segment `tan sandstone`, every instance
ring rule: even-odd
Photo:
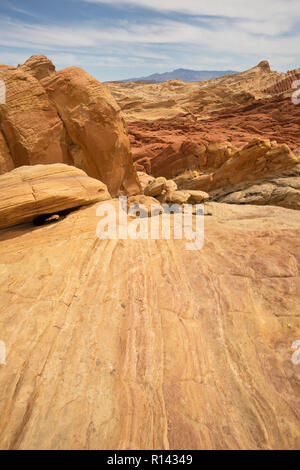
[[[112,450],[155,449],[300,449],[299,394],[300,367],[292,363],[292,343],[300,338],[300,212],[282,208],[245,206],[207,203],[211,216],[205,218],[205,243],[202,250],[186,251],[185,240],[99,240],[96,236],[96,204],[72,213],[59,223],[35,228],[24,225],[0,231],[0,340],[6,343],[6,365],[0,365],[0,449],[108,449]]]
[[[44,214],[49,214],[73,208],[77,208],[83,205],[105,200],[110,198],[106,185],[99,181],[88,177],[82,170],[63,164],[54,164],[52,165],[43,165],[25,166],[15,169],[10,172],[0,176],[0,228],[7,227],[22,223],[29,222],[38,216]]]
[[[71,161],[68,156],[67,145],[67,138],[63,123],[59,117],[55,106],[50,102],[46,93],[40,82],[29,73],[21,69],[7,68],[0,68],[0,80],[4,81],[6,88],[6,100],[5,104],[0,104],[0,128],[9,149],[10,157],[15,167],[23,165],[30,165],[50,163],[70,163]],[[0,173],[7,171],[7,167],[2,164],[0,159]]]
[[[78,67],[70,67],[59,71],[41,81],[65,125],[72,142],[70,150],[75,166],[82,168],[87,174],[104,182],[113,196],[117,195],[121,191],[130,194],[139,193],[140,187],[133,165],[129,141],[124,122],[120,114],[120,109],[107,88],[86,72]]]

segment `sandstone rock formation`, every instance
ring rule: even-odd
[[[254,182],[244,182],[217,190],[211,192],[210,195],[213,200],[233,204],[244,204],[267,205],[271,205],[284,207],[297,210],[300,210],[300,167],[298,166],[289,171],[281,172],[280,175],[268,177]]]
[[[14,167],[14,163],[11,156],[10,152],[3,134],[0,129],[0,174],[5,173],[13,169]]]
[[[155,197],[160,195],[164,192],[163,191],[167,189],[167,182],[166,178],[162,177],[157,177],[159,178],[156,178],[147,185],[144,189],[144,194],[147,196]]]
[[[191,190],[186,191],[188,192],[190,196],[188,200],[189,203],[196,204],[200,204],[209,200],[209,195],[205,192],[203,191]]]
[[[190,193],[186,191],[180,191],[177,190],[175,191],[167,193],[165,198],[166,202],[173,204],[182,204],[187,203],[190,198]]]
[[[107,88],[83,70],[77,67],[70,67],[56,73],[48,78],[43,79],[42,82],[52,102],[54,102],[59,114],[65,125],[73,145],[70,150],[75,166],[82,168],[91,176],[99,179],[107,185],[112,195],[118,194],[121,188],[125,193],[137,193],[140,189],[135,171],[132,164],[130,146],[124,122],[119,113],[119,107],[111,96]]]
[[[145,187],[155,179],[154,177],[144,172],[138,171],[137,170],[137,175],[142,191],[144,191]]]
[[[152,197],[143,195],[136,195],[128,198],[127,205],[128,203],[128,214],[139,217],[148,217],[159,214],[163,212],[163,210],[158,200]]]
[[[271,71],[268,61],[264,61],[247,71],[201,82],[192,82],[188,83],[173,81],[158,83],[111,82],[107,84],[120,106],[128,122],[161,120],[165,119],[170,120],[179,118],[184,121],[194,121],[205,114],[229,107],[247,103],[254,99],[265,97],[264,90],[285,78],[285,74],[281,74]]]
[[[273,85],[264,90],[264,93],[269,94],[278,94],[283,93],[289,90],[291,90],[293,82],[300,79],[300,68],[288,72],[285,77],[281,81],[277,82]]]
[[[300,333],[300,212],[299,107],[291,104],[289,86],[294,75],[273,73],[265,60],[246,72],[201,83],[168,82],[157,84],[108,84],[119,106],[106,87],[76,66],[56,72],[53,64],[44,56],[34,56],[17,68],[0,65],[0,77],[7,85],[7,103],[0,105],[0,175],[0,234],[0,343],[5,345],[6,359],[0,361],[0,449],[107,449],[111,450],[158,449],[300,449],[300,408],[299,393],[300,365],[292,360]],[[204,204],[204,214],[193,207],[192,225],[201,231],[204,223],[204,247],[189,251],[190,230],[180,240],[173,230],[178,218],[170,214],[171,238],[129,238],[98,239],[101,207],[110,198],[111,219],[138,228],[140,214],[148,226],[166,221],[161,204]],[[109,195],[128,194],[128,214],[116,215],[121,203]],[[135,163],[134,169],[127,132],[120,106],[129,123]]]
[[[0,365],[0,449],[300,449],[299,392],[300,368],[291,361],[294,341],[300,338],[299,260],[300,246],[300,212],[281,208],[245,206],[207,203],[211,216],[205,218],[205,244],[201,251],[186,251],[184,240],[100,240],[96,238],[96,204],[72,213],[59,223],[36,228],[24,225],[0,231],[0,273],[1,285],[0,308],[0,340],[6,343],[6,365]]]
[[[186,189],[197,189],[209,192],[222,187],[227,187],[239,183],[259,179],[298,165],[300,160],[285,144],[279,145],[275,142],[261,139],[255,139],[240,150],[236,152],[219,168],[214,172],[207,174],[195,171],[188,171],[174,179],[179,188]]]
[[[56,213],[67,209],[76,208],[99,201],[103,201],[110,198],[107,188],[103,183],[87,176],[82,170],[63,164],[54,164],[52,165],[43,165],[25,166],[15,169],[10,172],[0,176],[0,229],[18,224],[32,221],[39,215]]]
[[[120,109],[106,87],[80,68],[75,67],[55,72],[55,66],[44,56],[32,56],[24,65],[17,68],[2,66],[0,70],[0,80],[5,81],[7,98],[5,104],[0,104],[0,175],[13,167],[28,165],[56,163],[67,163],[83,169],[88,175],[96,178],[107,184],[112,195],[120,193],[133,194],[140,192],[140,186],[133,166],[129,140]],[[3,137],[7,148],[3,150]]]
[[[15,167],[23,165],[33,165],[41,163],[71,163],[67,149],[67,137],[63,124],[58,115],[55,107],[49,100],[47,95],[44,89],[37,79],[27,72],[21,69],[4,68],[6,69],[0,69],[0,79],[4,81],[6,86],[6,104],[0,104],[0,127],[8,147],[10,158],[13,162]],[[1,165],[0,169],[0,173],[7,171],[7,167]]]
[[[211,143],[207,145],[203,143],[199,144],[195,144],[189,141],[185,141],[182,143],[170,145],[164,149],[161,153],[157,154],[151,161],[151,173],[155,176],[162,175],[168,178],[172,178],[188,169],[194,169],[211,170],[219,168],[222,164],[232,156],[237,150],[230,142],[215,143]]]
[[[54,74],[56,70],[54,65],[46,56],[42,55],[34,55],[27,60],[24,64],[18,67],[23,70],[28,72],[32,75],[38,80],[48,77]]]
[[[299,132],[300,106],[295,106],[291,99],[291,93],[295,91],[290,88],[293,81],[299,78],[299,69],[283,74],[271,71],[268,61],[264,61],[247,71],[204,82],[182,83],[175,87],[172,82],[156,84],[142,83],[109,83],[108,85],[120,105],[127,120],[135,165],[140,170],[154,175],[171,177],[183,171],[183,166],[190,169],[194,167],[202,153],[201,148],[212,143],[230,142],[234,147],[241,147],[254,138],[265,138],[289,145],[292,150],[299,151]],[[180,146],[186,146],[186,150]],[[163,172],[159,173],[161,167]],[[169,173],[164,173],[168,169]]]
[[[184,162],[184,158],[178,150],[183,143],[188,141],[195,156],[197,147],[207,146],[213,143],[229,142],[235,147],[239,148],[255,138],[261,138],[275,140],[279,143],[286,143],[294,151],[300,151],[299,135],[300,105],[294,105],[290,97],[282,95],[277,95],[273,97],[256,100],[249,104],[230,107],[202,118],[197,122],[180,122],[176,119],[168,121],[138,122],[128,123],[134,160],[136,165],[142,170],[151,173],[152,162],[165,151],[166,158],[170,158],[172,152],[175,161],[174,166],[178,165],[181,172],[180,164]],[[165,170],[166,166],[160,159],[160,166]],[[156,167],[156,173],[160,167]],[[171,147],[172,151],[166,150]],[[193,159],[189,157],[193,164]]]

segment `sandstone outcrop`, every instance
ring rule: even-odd
[[[212,112],[247,103],[253,100],[265,97],[264,90],[285,78],[286,75],[272,71],[267,61],[262,61],[260,64],[246,71],[201,82],[179,83],[172,81],[157,83],[112,82],[107,84],[120,106],[128,122],[166,120],[177,120],[181,122],[194,122]]]
[[[0,174],[5,173],[13,169],[14,167],[14,163],[12,158],[10,152],[3,134],[0,129]]]
[[[40,82],[29,73],[21,69],[0,68],[0,80],[5,81],[6,91],[6,104],[0,104],[0,128],[9,149],[10,155],[15,167],[23,165],[30,165],[52,163],[71,163],[70,158],[68,158],[67,143],[67,137],[63,124],[58,115],[55,106],[50,102],[46,93]],[[7,171],[7,167],[1,165],[0,169],[0,173]]]
[[[120,105],[127,120],[135,165],[141,171],[160,176],[173,177],[187,168],[192,169],[197,165],[202,146],[226,141],[239,148],[255,138],[265,138],[289,145],[291,149],[296,151],[300,149],[299,138],[300,106],[292,103],[291,94],[296,89],[290,89],[293,81],[299,79],[299,69],[283,74],[271,71],[267,61],[263,61],[257,66],[244,72],[203,82],[183,83],[175,88],[170,82],[156,84],[142,83],[109,83],[108,85]],[[186,153],[180,146],[189,145],[192,151]],[[152,173],[153,159],[156,163]],[[170,169],[172,173],[164,173]],[[164,171],[159,173],[160,168]]]
[[[188,171],[174,179],[179,188],[186,189],[198,189],[208,192],[223,187],[227,187],[239,183],[263,178],[295,166],[299,165],[299,158],[285,144],[279,145],[275,142],[259,139],[255,139],[235,153],[218,169],[214,172],[208,174],[204,174],[199,171]]]
[[[155,197],[161,195],[167,188],[167,182],[166,178],[162,177],[157,177],[159,178],[156,178],[151,182],[144,188],[144,194],[147,196]]]
[[[7,85],[7,102],[0,106],[0,230],[0,356],[0,396],[0,449],[99,450],[300,449],[299,357],[300,319],[300,181],[299,129],[300,107],[292,104],[287,88],[293,75],[273,73],[267,60],[242,73],[201,83],[168,82],[160,84],[108,84],[119,106],[106,87],[76,66],[56,72],[53,64],[44,56],[34,56],[17,68],[0,65],[0,77]],[[99,238],[100,209],[109,198],[111,220],[139,229],[139,216],[157,215],[143,221],[145,225],[170,223],[170,237],[106,238]],[[162,215],[162,204],[203,204],[205,209],[191,211],[193,226],[201,234],[204,223],[204,245],[191,248],[190,229],[178,239],[178,217]],[[120,202],[109,195],[127,194],[127,213],[119,214]],[[135,164],[134,168],[127,133],[120,106],[129,122]]]
[[[82,168],[87,174],[104,182],[113,196],[117,195],[121,190],[128,194],[138,193],[140,188],[135,171],[133,167],[129,141],[124,121],[120,115],[120,109],[111,95],[107,88],[83,70],[77,67],[68,67],[41,81],[65,125],[72,143],[70,150],[75,166]]]
[[[300,151],[299,133],[300,111],[300,105],[293,104],[291,98],[283,95],[277,95],[273,97],[255,100],[245,105],[233,106],[204,116],[197,122],[180,122],[176,119],[168,121],[138,122],[128,123],[134,161],[141,169],[151,173],[152,162],[165,151],[168,163],[177,166],[181,169],[185,159],[178,150],[183,142],[189,142],[191,148],[206,145],[228,141],[235,147],[240,148],[255,138],[262,138],[276,141],[280,144],[285,143],[294,151]],[[157,170],[167,168],[163,160],[158,159]],[[170,160],[171,155],[178,163],[172,164]],[[190,163],[194,164],[196,160],[189,157]]]
[[[300,212],[278,207],[261,207],[207,203],[211,217],[205,217],[205,243],[202,250],[186,251],[185,240],[99,240],[96,236],[96,204],[72,213],[59,223],[36,228],[24,225],[0,231],[0,319],[0,340],[6,344],[6,365],[0,365],[0,449],[185,449],[300,449],[299,394],[300,367],[292,362],[293,343],[300,338],[300,288],[299,269],[300,237]]]
[[[290,71],[286,74],[285,78],[264,90],[264,93],[273,95],[274,94],[278,94],[283,93],[292,89],[293,82],[300,79],[300,69],[297,69]]]
[[[129,196],[127,203],[128,205],[128,214],[140,217],[145,217],[160,214],[163,210],[158,200],[153,197],[142,195]]]
[[[179,190],[178,190],[171,192],[167,193],[165,198],[166,202],[173,204],[183,204],[188,202],[191,196],[189,192],[187,191]]]
[[[190,190],[186,192],[188,192],[190,196],[188,200],[188,202],[194,204],[199,204],[208,201],[210,197],[206,192],[202,191],[192,190]]]
[[[297,210],[300,210],[300,167],[298,166],[292,170],[283,172],[279,175],[252,182],[243,182],[232,186],[219,189],[210,193],[212,200],[226,203],[235,204],[271,205],[284,207]]]
[[[99,181],[88,177],[82,170],[63,164],[54,164],[52,165],[43,165],[25,166],[15,169],[10,172],[0,176],[0,229],[22,223],[30,222],[41,215],[54,214],[67,209],[75,208],[98,201],[103,201],[110,198],[106,185]]]
[[[183,143],[169,145],[160,153],[151,160],[151,173],[155,176],[161,175],[167,178],[172,178],[188,169],[195,169],[212,170],[218,168],[234,154],[238,150],[229,142],[215,143],[211,143],[207,145],[203,143],[197,144],[185,140]]]
[[[107,184],[112,195],[116,195],[120,193],[133,194],[140,192],[140,187],[133,164],[127,131],[118,106],[107,88],[80,68],[72,67],[56,72],[53,64],[44,56],[32,56],[25,64],[17,68],[5,66],[0,66],[0,80],[4,81],[6,88],[6,103],[0,105],[0,175],[13,167],[28,165],[58,163],[67,163],[82,169],[89,175]],[[3,148],[3,138],[8,149]]]
[[[48,77],[54,74],[56,70],[54,65],[46,56],[42,55],[33,55],[22,65],[18,67],[23,70],[28,72],[32,75],[38,80]]]
[[[152,182],[153,182],[155,178],[152,176],[146,173],[141,171],[137,171],[137,175],[142,191]]]

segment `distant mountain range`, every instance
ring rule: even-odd
[[[131,78],[124,80],[119,81],[126,82],[148,81],[155,82],[163,82],[163,81],[179,79],[185,82],[202,81],[223,76],[237,73],[238,72],[230,70],[222,71],[193,70],[179,68],[170,72],[162,73],[156,73],[148,76]]]

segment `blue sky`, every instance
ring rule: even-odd
[[[300,67],[300,0],[115,0],[16,0],[10,1],[0,0],[0,63],[15,65],[22,63],[33,54],[45,54],[53,61],[58,69],[71,65],[81,66],[102,81],[147,75],[151,73],[168,71],[178,67],[200,70],[241,70],[249,68],[264,59],[269,59],[272,69],[283,71]]]

